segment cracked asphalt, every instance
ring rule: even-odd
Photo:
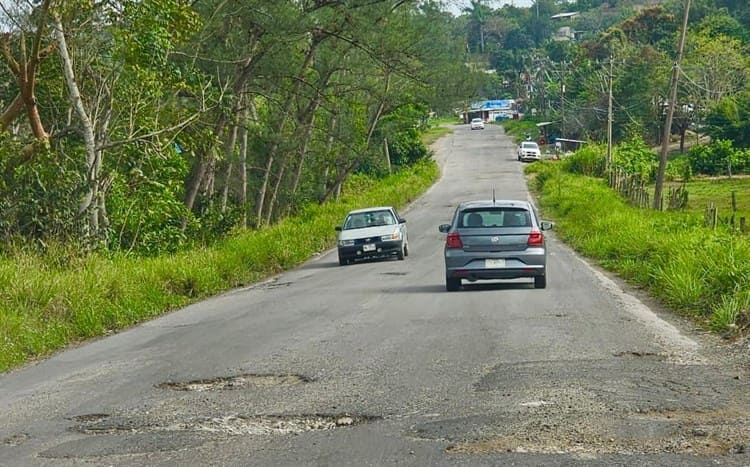
[[[434,146],[444,177],[402,213],[409,225],[410,254],[405,261],[385,260],[339,267],[335,251],[324,252],[301,267],[260,284],[228,292],[118,334],[97,340],[0,376],[0,466],[154,465],[363,466],[399,465],[420,466],[580,466],[659,466],[750,465],[749,347],[741,343],[731,345],[660,308],[649,299],[581,258],[549,234],[548,287],[537,291],[529,280],[470,284],[457,293],[445,293],[440,225],[448,221],[457,202],[467,199],[496,197],[530,199],[512,141],[495,125],[473,132],[464,124]]]

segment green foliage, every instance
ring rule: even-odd
[[[22,156],[24,149],[7,135],[0,135],[0,171],[3,175],[0,179],[0,238],[4,244],[10,242],[17,236],[42,245],[49,240],[70,241],[76,244],[82,233],[82,224],[77,212],[78,204],[84,193],[84,182],[81,178],[81,169],[74,159],[60,159],[52,150],[39,150],[31,160]]]
[[[646,146],[643,140],[634,138],[617,145],[613,150],[612,168],[617,169],[621,169],[627,174],[639,177],[642,181],[647,181],[653,178],[658,167],[658,159],[653,150]]]
[[[583,146],[573,154],[567,157],[563,161],[564,167],[568,172],[581,175],[597,177],[601,177],[605,175],[606,163],[606,146],[594,143],[590,143]]]
[[[692,172],[708,175],[727,175],[750,172],[750,150],[743,150],[735,149],[731,141],[727,140],[717,140],[709,145],[700,145],[692,147],[687,154]]]
[[[131,156],[122,161],[127,163],[119,169],[123,171],[111,173],[113,181],[108,200],[108,205],[112,219],[110,243],[113,249],[136,252],[141,254],[152,255],[176,251],[187,241],[187,234],[196,227],[194,219],[182,201],[183,186],[180,182],[186,175],[188,169],[184,160],[172,148],[162,152],[156,152],[147,147],[133,147]],[[187,228],[183,228],[183,222]]]
[[[705,119],[707,126],[706,131],[714,140],[725,139],[731,140],[735,146],[742,148],[750,148],[750,88],[736,96],[731,96],[725,97],[710,109]]]
[[[388,141],[390,158],[393,166],[407,166],[429,157],[430,154],[428,149],[422,140],[420,133],[415,129],[410,129],[393,134],[392,139]]]
[[[665,172],[665,181],[680,181],[685,182],[690,181],[693,177],[693,172],[688,157],[685,155],[680,155],[668,160]]]

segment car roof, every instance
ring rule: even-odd
[[[516,200],[473,200],[471,201],[466,201],[462,202],[458,205],[458,209],[464,211],[462,210],[472,209],[494,207],[514,207],[518,208],[531,209],[531,205],[528,201]]]
[[[358,209],[350,211],[347,215],[366,212],[374,211],[389,210],[393,210],[393,206],[379,206],[375,207],[370,207]]]
[[[537,146],[537,143],[535,142],[531,142],[526,141],[522,142],[522,145],[527,146]]]
[[[472,121],[482,121],[482,118],[480,118],[476,117],[478,118],[473,118]]]

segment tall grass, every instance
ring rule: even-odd
[[[316,253],[332,247],[336,237],[334,228],[351,209],[374,205],[404,206],[423,192],[437,179],[439,173],[435,162],[426,161],[375,183],[357,178],[346,186],[340,202],[309,206],[298,215],[261,230],[239,232],[214,246],[153,258],[141,258],[123,255],[108,257],[96,255],[85,258],[69,258],[63,247],[44,257],[20,253],[12,258],[0,258],[0,371],[4,371],[83,339],[110,333],[222,291],[254,282],[301,263]]]
[[[599,178],[575,175],[562,170],[559,163],[545,162],[535,164],[530,168],[545,216],[557,221],[556,229],[560,237],[586,256],[596,259],[604,266],[620,274],[632,282],[648,289],[651,294],[680,311],[692,314],[704,320],[717,330],[726,330],[750,322],[750,245],[747,237],[720,228],[715,230],[704,227],[702,213],[694,212],[655,211],[648,209],[639,209],[628,204]]]

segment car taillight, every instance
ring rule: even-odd
[[[446,240],[446,248],[463,248],[462,240],[458,232],[452,232],[447,235]]]
[[[542,246],[544,243],[544,238],[542,232],[537,230],[532,230],[529,235],[527,243],[528,246]]]

